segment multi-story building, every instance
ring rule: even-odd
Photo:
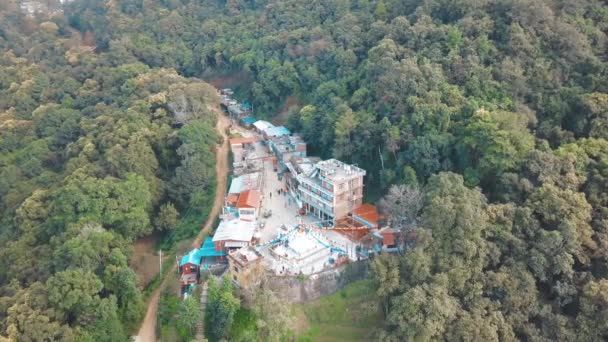
[[[260,275],[264,273],[264,270],[262,266],[262,256],[253,246],[248,246],[231,252],[228,256],[229,266],[229,270],[232,276],[233,281],[239,285],[245,287],[258,286],[261,279]]]
[[[300,136],[294,135],[295,136],[282,135],[284,136],[274,137],[268,139],[268,146],[277,158],[279,166],[279,172],[283,172],[286,168],[286,164],[290,161],[292,157],[306,157],[307,153],[306,143],[304,141]]]
[[[332,159],[318,162],[310,173],[297,175],[299,198],[303,203],[303,207],[306,213],[310,213],[324,220],[335,221],[345,217],[351,212],[362,205],[363,197],[363,178],[366,174],[366,171],[354,165],[350,165],[335,159]]]

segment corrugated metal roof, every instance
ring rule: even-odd
[[[226,256],[226,253],[222,251],[216,251],[214,246],[213,239],[210,237],[206,237],[204,242],[202,246],[199,250],[201,257],[209,257]]]
[[[221,221],[213,237],[213,242],[220,241],[244,241],[248,242],[252,239],[255,229],[255,223],[250,221],[245,221],[237,219],[234,219],[229,221]]]
[[[183,256],[180,262],[180,267],[186,264],[200,265],[200,257],[198,254],[199,249],[193,249],[187,254]]]
[[[258,208],[260,205],[261,198],[261,194],[259,191],[255,190],[246,190],[248,191],[243,191],[240,195],[236,205],[237,208]]]
[[[279,127],[273,127],[263,130],[266,135],[270,137],[277,137],[281,136],[290,135],[291,133],[286,127],[282,126],[277,126]]]
[[[244,174],[243,175],[233,178],[228,193],[239,194],[244,191],[249,190],[259,190],[260,186],[261,176],[259,172],[252,173]]]
[[[242,177],[238,177],[233,179],[230,186],[229,193],[235,194],[239,194],[242,190],[243,184],[243,179]]]
[[[275,126],[269,122],[263,120],[259,120],[253,123],[254,128],[255,127],[259,130],[264,131]]]
[[[383,241],[383,245],[386,246],[391,246],[395,245],[395,235],[392,233],[385,233],[383,234],[382,235]]]
[[[368,226],[372,227],[376,227],[378,224],[378,220],[379,216],[377,210],[375,206],[370,204],[364,204],[354,210],[353,210],[352,214],[354,219]]]
[[[229,193],[229,194],[226,198],[226,202],[232,204],[234,203],[235,205],[238,200],[239,195],[235,193]]]
[[[180,267],[186,264],[191,264],[195,265],[200,266],[201,259],[204,257],[209,257],[226,256],[226,253],[222,251],[216,251],[211,237],[207,237],[204,242],[201,248],[193,249],[187,254],[183,256],[180,262]]]

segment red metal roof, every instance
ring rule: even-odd
[[[391,233],[384,233],[383,235],[382,233],[383,241],[383,245],[387,246],[391,246],[395,245],[395,234]]]
[[[359,207],[354,210],[353,209],[352,215],[360,218],[365,221],[377,226],[378,222],[379,215],[375,206],[371,204],[364,204]]]
[[[229,194],[226,199],[226,202],[230,204],[236,204],[238,200],[239,196],[238,194]]]
[[[248,190],[241,193],[238,199],[236,207],[239,208],[259,208],[261,199],[261,194],[259,191],[255,190]]]
[[[232,145],[245,144],[250,143],[254,143],[256,140],[256,138],[252,137],[242,137],[240,138],[236,138],[230,139],[230,144]]]

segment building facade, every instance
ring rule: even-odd
[[[317,163],[313,171],[307,175],[298,175],[297,179],[299,184],[298,189],[300,199],[303,203],[303,207],[306,213],[310,213],[318,217],[323,220],[334,221],[345,217],[351,212],[362,205],[363,201],[363,192],[364,184],[363,179],[366,174],[366,171],[354,165],[347,164],[335,159],[322,161]]]
[[[261,203],[261,193],[256,190],[246,190],[239,195],[236,205],[236,209],[238,210],[239,218],[246,221],[253,221],[257,218]]]
[[[229,270],[232,280],[240,286],[250,287],[251,286],[258,286],[261,279],[260,275],[264,272],[261,262],[262,262],[262,255],[253,247],[249,246],[234,251],[228,255],[229,266]]]

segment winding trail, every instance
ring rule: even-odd
[[[191,244],[191,248],[195,248],[200,247],[204,236],[211,230],[216,217],[218,216],[223,205],[227,187],[228,161],[229,144],[226,130],[231,124],[230,119],[216,108],[209,108],[218,114],[218,120],[216,128],[217,132],[222,138],[222,144],[217,146],[216,157],[216,177],[217,179],[214,203],[205,223],[198,235]],[[161,290],[167,286],[170,282],[175,281],[176,277],[168,276],[163,281],[159,287],[151,294],[147,304],[147,311],[137,335],[137,341],[142,342],[156,342],[156,325],[158,306]],[[168,273],[175,273],[177,265],[171,262],[172,266]]]

